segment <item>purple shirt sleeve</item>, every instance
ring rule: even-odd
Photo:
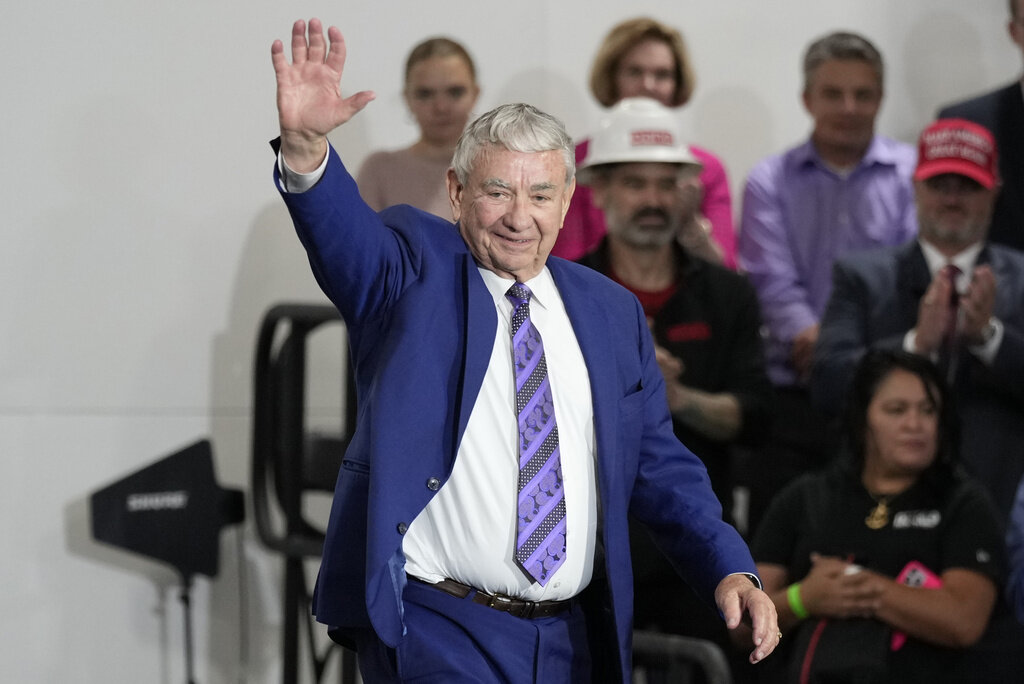
[[[781,158],[772,158],[757,165],[751,172],[745,188],[741,221],[740,262],[758,291],[764,320],[775,338],[789,342],[802,330],[819,320],[812,308],[803,277],[790,247],[789,220],[784,211],[784,199],[779,191],[786,183],[781,172]]]

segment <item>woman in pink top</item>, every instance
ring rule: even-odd
[[[682,106],[688,101],[694,88],[695,80],[683,39],[678,31],[649,18],[636,18],[624,22],[612,28],[599,49],[591,70],[590,85],[592,93],[603,106],[610,107],[625,97],[648,96],[670,107]],[[702,193],[699,209],[691,224],[684,228],[680,239],[690,252],[735,268],[735,236],[732,218],[731,197],[724,167],[717,157],[707,150],[691,145],[690,149],[703,165],[698,184],[691,187],[692,192]],[[595,249],[606,233],[603,213],[593,202],[589,187],[578,186],[552,254],[574,260]],[[577,164],[586,156],[589,140],[583,140],[576,147]]]
[[[400,150],[375,152],[366,159],[357,176],[357,183],[363,198],[371,207],[379,211],[394,204],[408,204],[451,220],[452,216],[446,186],[446,172],[450,165],[455,146],[464,129],[479,94],[474,63],[465,48],[456,41],[440,37],[426,40],[414,47],[406,60],[404,98],[420,130],[420,139],[411,146]]]

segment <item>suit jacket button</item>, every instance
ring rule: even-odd
[[[406,523],[402,522],[397,525],[397,530],[400,535],[404,535],[407,532],[408,526]]]
[[[426,484],[427,488],[433,491],[438,491],[440,487],[440,479],[432,477],[427,480]]]

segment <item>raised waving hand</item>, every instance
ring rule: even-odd
[[[327,31],[328,43],[325,39],[321,22],[314,18],[309,21],[307,38],[306,22],[299,20],[293,24],[291,38],[291,62],[285,57],[283,41],[275,40],[270,51],[277,81],[277,103],[281,133],[281,152],[289,167],[298,172],[311,172],[323,161],[327,148],[326,135],[361,111],[376,95],[371,91],[361,91],[344,98],[339,87],[346,58],[346,48],[342,32],[332,25]]]

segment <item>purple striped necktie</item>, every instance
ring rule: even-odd
[[[531,322],[529,303],[532,294],[526,286],[517,282],[505,293],[513,306],[511,325],[513,362],[515,374],[516,400],[519,434],[518,518],[515,558],[527,574],[542,586],[546,584],[566,557],[566,516],[557,427],[541,334]]]

